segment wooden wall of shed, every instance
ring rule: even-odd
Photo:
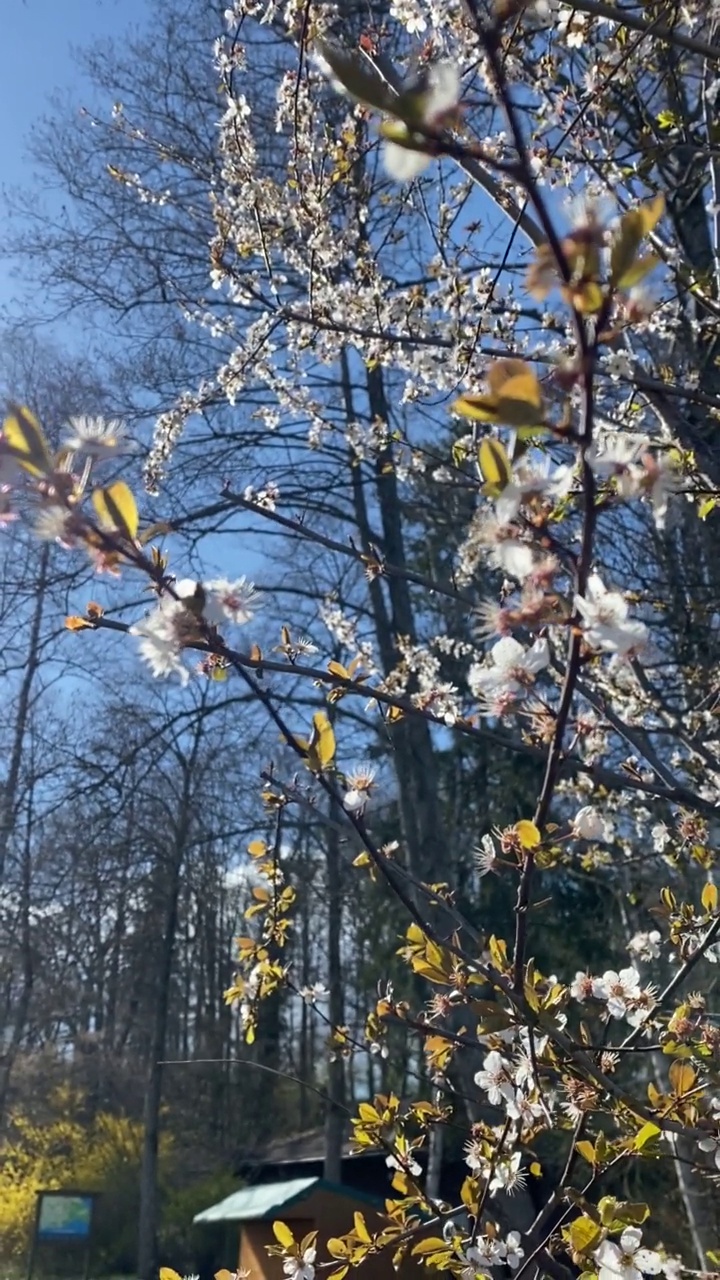
[[[256,1221],[242,1224],[240,1231],[239,1267],[249,1271],[251,1280],[285,1280],[282,1265],[284,1259],[267,1254],[266,1245],[278,1245],[272,1229],[272,1221]],[[296,1239],[300,1240],[309,1232],[315,1229],[314,1221],[310,1218],[296,1219],[291,1220],[291,1228]],[[289,1215],[279,1215],[283,1221],[286,1216],[290,1225]]]
[[[353,1228],[353,1212],[362,1211],[369,1230],[374,1233],[382,1228],[382,1220],[372,1207],[362,1202],[324,1192],[320,1192],[295,1208],[278,1213],[278,1218],[288,1223],[298,1241],[310,1231],[318,1229],[318,1260],[330,1259],[325,1247],[329,1237],[345,1234]],[[271,1221],[257,1221],[242,1224],[240,1232],[239,1267],[250,1271],[250,1280],[286,1280],[282,1267],[283,1258],[268,1256],[265,1246],[276,1243]],[[368,1257],[358,1273],[358,1280],[396,1280],[397,1273],[392,1269],[391,1250]],[[407,1259],[400,1272],[401,1280],[419,1280],[421,1267],[415,1259]],[[313,1218],[306,1216],[312,1210]]]

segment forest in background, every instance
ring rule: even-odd
[[[332,254],[336,305],[307,321],[306,244],[318,211],[309,207],[233,248],[244,305],[214,289],[218,228],[210,194],[222,189],[224,161],[217,122],[224,105],[211,52],[225,25],[224,6],[161,0],[148,33],[79,55],[93,107],[57,103],[29,140],[41,174],[64,198],[60,214],[9,193],[9,252],[34,282],[32,307],[3,334],[0,383],[11,399],[31,405],[52,438],[76,414],[119,416],[148,448],[153,420],[178,437],[153,504],[175,573],[249,577],[264,598],[247,627],[248,643],[293,659],[327,651],[339,665],[361,653],[367,673],[389,677],[401,660],[415,690],[468,686],[464,660],[477,644],[473,612],[503,592],[504,573],[467,546],[476,485],[448,480],[448,457],[462,472],[464,427],[425,394],[433,380],[445,395],[458,373],[442,365],[450,342],[477,364],[521,341],[562,342],[562,329],[542,303],[519,296],[528,255],[484,188],[460,196],[449,160],[413,185],[411,199],[383,175],[366,133],[341,142],[347,106],[330,92],[322,98],[322,133],[338,176],[324,231],[310,251]],[[66,1180],[113,1188],[113,1207],[99,1238],[104,1268],[134,1270],[142,1165],[154,1180],[154,1257],[193,1266],[192,1214],[229,1190],[241,1160],[274,1138],[325,1126],[327,1172],[337,1174],[345,1118],[376,1092],[414,1099],[433,1087],[425,1057],[402,1027],[391,1029],[385,1054],[366,1035],[379,984],[393,983],[395,999],[416,998],[416,985],[397,955],[407,925],[398,903],[352,867],[363,846],[340,825],[332,800],[303,793],[277,817],[261,799],[279,775],[291,789],[297,765],[258,701],[234,682],[175,685],[154,680],[119,635],[68,633],[63,621],[96,600],[115,618],[144,603],[134,582],[97,578],[83,560],[13,524],[0,542],[0,666],[6,703],[0,735],[0,1238],[7,1256],[23,1256],[36,1186]],[[716,125],[689,109],[670,46],[651,36],[652,82],[612,86],[609,124],[587,107],[577,152],[603,183],[603,156],[669,193],[666,216],[674,242],[715,301],[706,308],[677,280],[665,325],[639,337],[643,374],[606,364],[606,412],[666,421],[714,484],[718,484],[716,314],[720,302],[705,207],[714,178]],[[448,882],[471,924],[502,935],[511,925],[515,888],[477,865],[482,838],[527,816],[540,786],[543,762],[523,733],[483,717],[473,738],[426,719],[370,720],[356,699],[340,699],[330,711],[347,756],[374,773],[367,822],[378,845],[402,848],[411,872],[426,883]],[[682,502],[664,529],[649,504],[610,511],[600,541],[617,580],[629,579],[650,620],[655,657],[646,679],[662,713],[649,734],[625,728],[601,702],[585,727],[586,758],[630,777],[666,776],[682,738],[686,707],[708,709],[703,744],[687,766],[702,790],[703,751],[716,761],[715,678],[719,581],[715,521]],[[661,886],[696,895],[707,879],[716,827],[682,830],[672,800],[640,795],[619,812],[611,853],[591,843],[552,876],[552,917],[535,927],[534,954],[542,972],[572,975],[628,948],[662,986],[665,973],[647,940]],[[247,1044],[236,1010],[223,1000],[236,971],[234,946],[259,885],[249,844],[277,838],[285,874],[298,888],[287,985],[259,1008],[255,1043]],[[284,15],[262,23],[248,5],[242,90],[252,102],[257,190],[281,189],[290,169],[301,187],[308,157],[290,146],[290,123],[310,107],[294,81],[293,45]],[[353,279],[343,255],[370,278],[373,254],[396,291],[382,320],[383,340],[343,319]],[[407,56],[408,22],[370,2],[347,11],[345,37],[382,29],[385,49]],[[712,1233],[678,1163],[663,1172],[672,1235],[682,1237],[689,1215]],[[566,98],[605,53],[589,24],[584,43],[562,45]],[[323,702],[316,688],[301,678],[282,683],[283,714],[300,730]],[[444,1148],[456,1153],[475,1106],[456,1080],[457,1135],[449,1123]],[[555,820],[571,815],[587,778],[559,784]],[[57,336],[67,316],[90,354],[79,356]],[[265,271],[265,237],[282,241],[283,267]],[[486,134],[497,131],[497,103],[474,106]],[[667,366],[698,393],[691,403],[675,397]],[[466,309],[472,299],[483,312],[474,348]],[[708,968],[702,994],[713,1005],[716,968]],[[217,373],[228,395],[200,394]],[[372,570],[380,557],[400,570],[395,576]]]

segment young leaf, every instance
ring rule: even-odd
[[[11,454],[23,468],[33,476],[42,476],[50,474],[54,468],[50,450],[39,422],[28,408],[12,405],[10,413],[3,422],[2,433]]]
[[[139,518],[136,504],[132,493],[124,482],[118,481],[105,488],[95,490],[92,495],[92,501],[101,524],[105,529],[118,531],[131,541],[136,538]]]
[[[479,465],[484,481],[496,492],[501,492],[510,481],[512,473],[506,450],[500,441],[487,437],[482,440],[479,449]]]
[[[595,1149],[592,1142],[586,1140],[575,1143],[577,1152],[590,1164],[595,1165]]]
[[[708,882],[703,889],[701,899],[702,905],[707,912],[713,912],[717,909],[718,901],[718,890],[715,884]]]
[[[430,1237],[419,1241],[414,1245],[411,1251],[414,1256],[419,1256],[447,1249],[447,1242],[439,1237]]]
[[[599,1225],[586,1215],[582,1215],[573,1222],[567,1229],[567,1236],[574,1251],[578,1253],[584,1253],[590,1251],[599,1241],[602,1232]]]
[[[669,1069],[669,1080],[674,1094],[679,1097],[688,1092],[694,1086],[696,1079],[696,1073],[693,1067],[689,1063],[678,1060],[672,1063]]]
[[[496,398],[487,395],[477,394],[466,394],[455,400],[450,406],[451,412],[475,421],[490,423],[498,423],[499,419]]]
[[[515,359],[498,360],[490,367],[487,377],[489,393],[463,395],[452,404],[451,410],[461,416],[480,421],[505,424],[515,428],[539,427],[544,424],[544,410],[540,384],[530,366],[523,361]]]
[[[272,1225],[273,1232],[280,1245],[284,1248],[291,1248],[294,1243],[294,1236],[291,1230],[284,1222],[275,1220]]]
[[[629,286],[625,283],[634,263],[643,238],[654,229],[664,210],[664,196],[658,195],[655,199],[625,214],[622,218],[611,249],[611,287],[617,287],[622,281],[625,288]]]
[[[647,1122],[640,1130],[635,1137],[633,1141],[633,1149],[640,1152],[647,1144],[661,1133],[660,1127],[651,1122]]]
[[[617,281],[617,286],[628,290],[642,281],[661,261],[658,255],[652,254],[647,254],[641,257],[636,258],[632,265],[620,277]]]
[[[617,1223],[623,1226],[640,1226],[646,1221],[650,1214],[649,1206],[645,1203],[639,1202],[620,1201],[615,1205],[613,1223]]]
[[[367,1228],[363,1214],[357,1211],[354,1214],[354,1225],[355,1233],[362,1242],[368,1244],[372,1244],[372,1238]]]
[[[308,756],[310,767],[316,771],[322,771],[328,768],[335,756],[336,746],[334,732],[326,714],[320,710],[313,717],[312,729],[308,749]]]

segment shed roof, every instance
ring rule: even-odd
[[[374,1204],[382,1204],[373,1197],[366,1196],[352,1188],[330,1182],[318,1177],[306,1177],[249,1186],[235,1192],[220,1202],[195,1215],[193,1223],[243,1222],[273,1218],[279,1211],[285,1211],[296,1203],[304,1201],[319,1191],[356,1200],[362,1199]]]

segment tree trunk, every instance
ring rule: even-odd
[[[202,718],[197,723],[190,755],[181,759],[184,775],[183,786],[174,833],[173,843],[169,851],[165,901],[166,907],[156,986],[156,995],[151,1034],[150,1058],[143,1112],[143,1142],[140,1181],[140,1201],[138,1235],[138,1275],[141,1280],[155,1280],[157,1270],[158,1182],[158,1162],[163,1078],[174,948],[178,924],[178,909],[182,867],[187,847],[191,815],[191,797],[194,767],[202,735]]]
[[[33,682],[39,666],[40,656],[40,635],[48,577],[50,550],[49,544],[43,544],[40,553],[38,574],[34,589],[35,604],[29,627],[27,656],[25,668],[20,688],[7,776],[0,790],[0,884],[4,877],[9,843],[13,832],[24,741],[27,728]]]
[[[341,962],[342,906],[342,866],[337,827],[339,817],[336,804],[331,802],[326,844],[327,932],[329,990],[329,1017],[333,1028],[344,1025],[344,998]],[[345,1072],[343,1058],[338,1054],[331,1056],[328,1066],[328,1094],[325,1123],[324,1179],[339,1184],[342,1180],[342,1152],[345,1133]]]

